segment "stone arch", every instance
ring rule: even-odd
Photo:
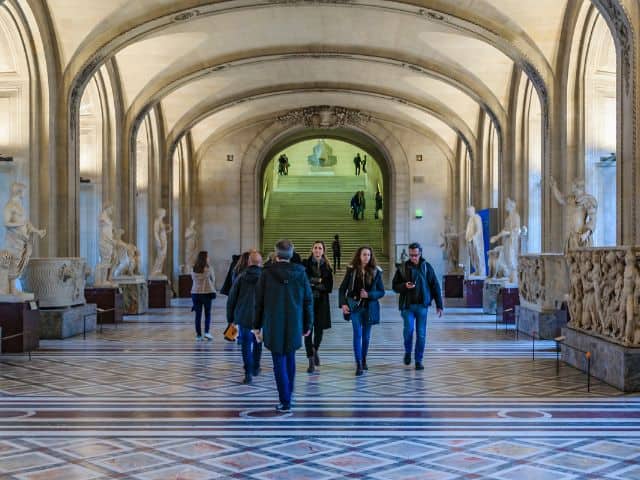
[[[305,129],[300,126],[292,126],[274,122],[263,130],[246,148],[242,154],[241,175],[241,237],[243,250],[259,243],[261,234],[259,228],[260,222],[260,191],[263,169],[270,158],[269,153],[275,145]],[[392,252],[395,243],[407,243],[409,234],[409,195],[410,175],[407,155],[402,146],[392,134],[378,122],[372,120],[367,125],[349,126],[351,130],[365,136],[383,155],[383,160],[390,175],[389,184],[392,193],[389,210],[390,214],[387,243],[387,251]]]

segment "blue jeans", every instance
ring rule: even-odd
[[[358,309],[351,312],[351,322],[353,330],[353,346],[355,361],[360,364],[366,358],[368,351],[371,333],[371,324],[366,323],[368,315],[368,311],[365,309]]]
[[[404,322],[403,332],[405,353],[410,354],[412,350],[414,329],[415,325],[416,336],[415,349],[415,363],[422,363],[426,340],[427,312],[427,308],[421,305],[410,305],[408,309],[404,309],[400,312]]]
[[[197,336],[202,336],[201,325],[202,311],[204,308],[205,322],[205,333],[209,333],[211,320],[211,308],[213,297],[212,293],[207,293],[203,294],[192,294],[193,305],[192,310],[195,311],[195,328]]]
[[[262,344],[258,343],[251,329],[240,326],[239,329],[240,334],[239,337],[241,340],[242,354],[245,372],[252,376],[260,366],[260,362],[262,350]]]
[[[279,396],[280,403],[285,406],[290,406],[292,393],[294,388],[295,368],[295,350],[290,352],[282,354],[272,352],[272,356],[274,373]]]

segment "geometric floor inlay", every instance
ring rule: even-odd
[[[356,379],[351,348],[351,325],[333,308],[333,327],[325,333],[320,351],[321,365],[314,374],[307,374],[304,348],[297,353],[294,411],[283,415],[274,411],[277,399],[269,352],[264,353],[261,372],[250,385],[242,385],[241,353],[237,344],[223,341],[225,299],[220,295],[213,304],[213,341],[195,343],[189,301],[174,301],[174,307],[126,319],[123,324],[67,340],[44,340],[30,362],[25,355],[0,355],[0,480],[214,479],[309,480],[357,478],[376,480],[454,480],[492,478],[503,480],[640,479],[640,395],[627,395],[593,378],[588,393],[586,373],[561,364],[557,373],[553,343],[536,341],[536,356],[532,359],[530,339],[515,336],[512,328],[494,324],[496,318],[481,314],[479,309],[448,309],[440,320],[430,311],[423,372],[403,365],[402,328],[395,297],[389,293],[382,301],[382,322],[373,328],[367,373]]]

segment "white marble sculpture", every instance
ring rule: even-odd
[[[114,247],[113,263],[112,264],[113,279],[119,282],[126,280],[139,280],[140,275],[139,266],[139,253],[137,247],[122,240],[123,229],[114,229],[113,233]]]
[[[100,261],[96,267],[95,276],[95,286],[102,287],[112,287],[115,285],[111,280],[112,272],[112,268],[114,261],[114,249],[113,222],[112,217],[114,208],[110,205],[106,205],[99,218],[99,247]]]
[[[444,233],[441,234],[443,241],[441,245],[447,262],[447,273],[456,273],[460,272],[459,251],[459,234],[449,216],[445,216],[445,228]]]
[[[585,192],[584,180],[576,179],[572,182],[571,191],[569,194],[563,195],[558,188],[557,183],[554,177],[550,177],[549,185],[555,198],[560,204],[565,206],[565,223],[567,230],[567,237],[565,243],[565,252],[572,249],[592,246],[592,237],[596,224],[597,206],[598,208],[597,200],[591,195]]]
[[[581,330],[627,346],[640,347],[640,273],[638,269],[638,250],[630,247],[610,247],[605,248],[584,248],[570,251],[566,254],[570,278],[569,310],[571,319],[569,324],[572,328]]]
[[[477,277],[486,277],[486,273],[484,251],[484,244],[482,218],[476,213],[474,205],[467,208],[468,220],[465,233],[465,239],[467,243],[471,266],[474,271],[470,276]]]
[[[62,308],[86,304],[84,293],[86,278],[91,272],[85,259],[77,257],[57,257],[55,258],[32,258],[26,267],[21,277],[22,282],[25,288],[34,293],[40,307],[53,308]]]
[[[198,233],[194,223],[196,223],[194,219],[192,219],[189,224],[189,225],[185,230],[184,236],[185,248],[185,262],[182,266],[182,273],[186,274],[190,273],[195,263],[196,257],[198,252],[197,249],[197,235]]]
[[[516,203],[512,199],[507,198],[505,207],[507,215],[503,229],[496,235],[491,238],[489,242],[494,243],[502,239],[502,248],[499,252],[497,263],[497,268],[502,270],[501,274],[510,284],[517,284],[518,280],[517,274],[518,266],[518,260],[520,241],[520,217],[516,210]]]
[[[4,276],[6,271],[7,282],[0,281],[0,286],[3,286],[0,296],[4,301],[19,301],[30,300],[34,298],[33,294],[19,291],[16,282],[24,270],[31,256],[36,236],[42,238],[46,235],[46,230],[36,228],[28,221],[22,203],[26,185],[15,181],[11,187],[11,196],[4,209],[4,219],[6,231],[5,238],[6,242],[5,249],[0,254],[1,261],[0,276]]]
[[[155,253],[155,259],[149,277],[151,279],[162,280],[166,280],[167,276],[163,273],[167,252],[167,244],[168,246],[167,234],[172,231],[172,227],[163,221],[166,215],[166,210],[160,207],[157,211],[153,226]]]
[[[560,309],[563,302],[567,299],[569,292],[569,274],[564,254],[552,253],[545,253],[541,254],[521,254],[518,259],[519,296],[521,306],[537,312],[552,312]]]

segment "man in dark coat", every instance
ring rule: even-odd
[[[252,331],[255,312],[255,299],[257,284],[262,272],[262,258],[259,252],[252,251],[249,256],[247,269],[242,272],[236,279],[229,293],[227,303],[227,320],[228,324],[235,323],[239,326],[245,375],[243,380],[243,384],[250,384],[253,376],[257,376],[260,371],[260,364],[262,349],[262,344],[258,342]]]
[[[418,243],[411,243],[409,247],[409,260],[399,265],[392,281],[394,291],[399,294],[399,307],[404,323],[403,333],[405,353],[404,364],[409,365],[411,361],[414,327],[416,332],[415,353],[415,370],[424,370],[422,362],[426,342],[427,310],[430,304],[435,300],[437,315],[442,316],[443,306],[440,287],[433,268],[422,256],[422,246]]]
[[[335,271],[341,268],[341,245],[338,234],[336,234],[332,243],[333,262],[334,270]]]
[[[265,346],[271,351],[280,403],[275,410],[287,413],[291,408],[291,397],[294,385],[295,367],[295,353],[302,345],[302,337],[309,335],[313,319],[313,300],[310,284],[303,266],[299,264],[294,264],[289,261],[293,255],[293,244],[285,239],[276,243],[276,262],[264,268],[257,286],[254,325],[254,335],[263,337]]]
[[[355,175],[358,176],[360,175],[361,165],[361,163],[362,161],[359,153],[357,153],[353,160],[355,168]]]

